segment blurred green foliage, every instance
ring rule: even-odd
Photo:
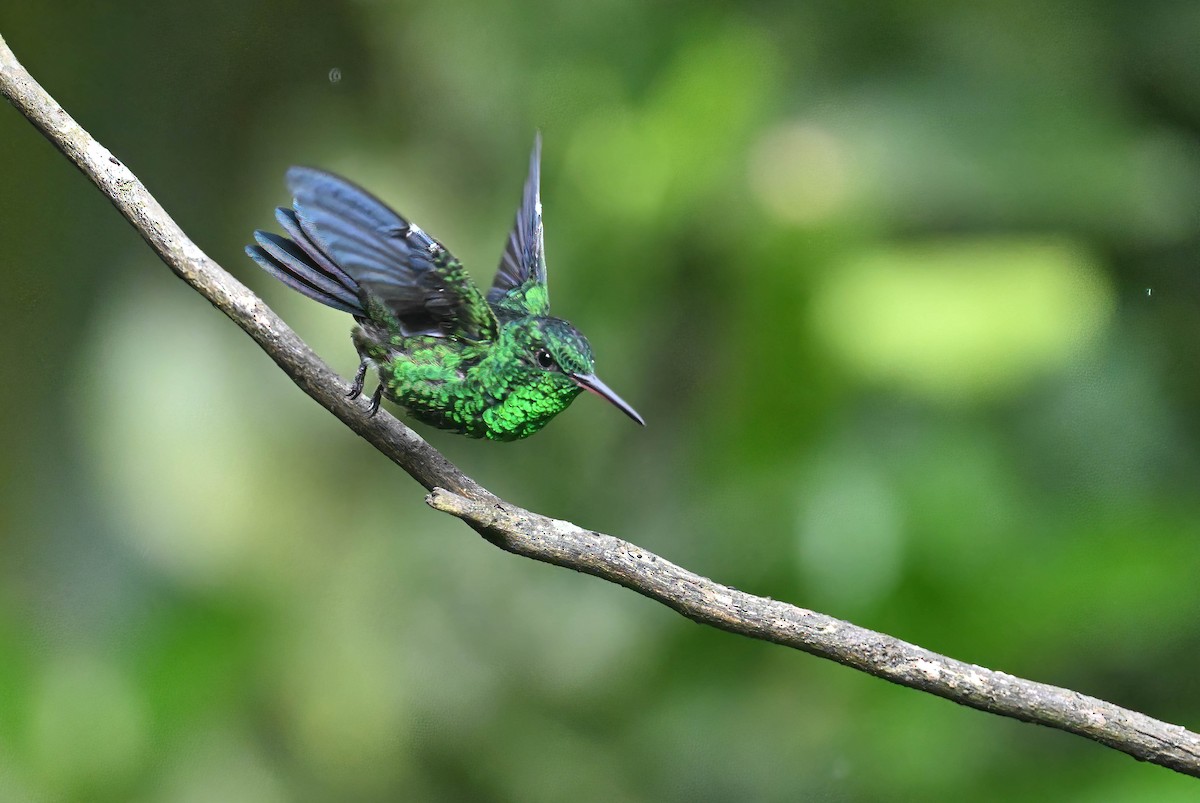
[[[1192,728],[1200,727],[1200,453],[1200,5],[1176,1],[776,4],[263,2],[80,4],[49,0],[0,8],[0,32],[48,90],[137,173],[202,247],[251,285],[347,376],[355,366],[348,321],[264,277],[240,252],[254,227],[270,226],[287,164],[319,164],[359,180],[441,239],[487,283],[515,210],[534,129],[545,132],[544,196],[555,309],[589,333],[604,377],[648,418],[645,431],[586,397],[531,441],[497,446],[421,430],[474,477],[516,503],[624,536],[719,581],[825,611],[964,659],[1086,692]],[[536,800],[1193,800],[1195,782],[1066,735],[983,715],[804,656],[697,627],[621,588],[505,556],[422,503],[420,489],[293,388],[251,342],[169,274],[99,195],[15,112],[0,109],[1,407],[0,546],[0,799],[45,801]]]

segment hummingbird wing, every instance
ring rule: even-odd
[[[291,167],[285,176],[301,231],[337,266],[357,283],[363,306],[372,319],[404,335],[425,334],[462,337],[477,341],[495,340],[499,324],[482,293],[472,282],[460,262],[436,240],[363,189],[333,174],[307,167]]]
[[[524,188],[522,202],[509,235],[501,262],[488,295],[488,301],[501,306],[515,306],[537,316],[547,314],[549,310],[540,189],[540,171],[541,137],[538,133],[530,157],[529,172]]]
[[[367,314],[359,297],[359,288],[353,279],[334,264],[300,227],[299,221],[293,209],[280,207],[276,211],[276,217],[291,239],[266,231],[255,231],[254,236],[257,244],[246,248],[247,254],[269,273],[293,289],[332,308],[351,313],[357,317],[366,318]]]

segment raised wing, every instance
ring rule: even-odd
[[[537,316],[547,314],[549,309],[540,194],[540,168],[541,138],[539,133],[535,138],[522,200],[499,267],[487,299],[498,306],[518,306]]]
[[[496,339],[498,328],[496,319],[481,291],[473,284],[460,263],[441,244],[366,191],[338,176],[312,168],[292,167],[285,176],[301,231],[334,263],[359,285],[364,307],[372,318],[389,317],[379,314],[380,306],[395,319],[377,321],[398,328],[403,335],[424,334],[455,336],[477,341]]]

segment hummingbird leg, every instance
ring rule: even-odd
[[[377,387],[372,396],[368,412],[369,417],[374,417],[377,413],[380,407],[384,387],[382,381]]]
[[[368,366],[368,362],[364,359],[359,366],[350,390],[346,395],[347,398],[352,400],[358,398],[361,394],[364,386],[366,373]]]

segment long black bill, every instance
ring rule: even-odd
[[[593,374],[568,374],[572,379],[583,388],[610,402],[638,424],[645,426],[645,421],[634,409],[597,377]]]

